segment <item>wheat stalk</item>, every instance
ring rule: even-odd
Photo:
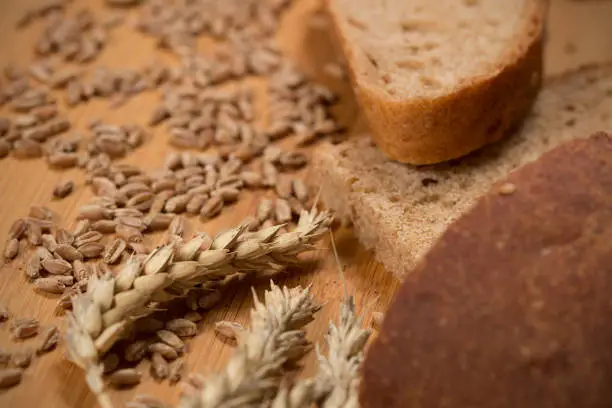
[[[330,231],[332,247],[341,278],[344,283],[345,293],[343,301],[339,308],[339,320],[338,325],[331,323],[326,338],[328,346],[328,353],[327,357],[320,352],[318,345],[316,350],[319,363],[318,371],[314,378],[298,381],[291,387],[282,387],[269,405],[270,408],[307,408],[316,403],[317,407],[328,408],[358,408],[358,389],[360,380],[359,371],[364,356],[363,351],[371,332],[362,326],[363,317],[357,314],[353,297],[348,295],[343,272],[333,237]]]
[[[241,333],[238,338],[238,348],[223,371],[209,378],[199,392],[184,397],[178,407],[182,408],[226,408],[256,406],[274,397],[277,392],[284,370],[283,366],[301,359],[311,348],[302,328],[313,319],[313,314],[321,308],[313,301],[308,288],[280,288],[271,282],[271,289],[265,293],[264,304],[260,301],[254,291],[254,308],[251,313],[251,325],[249,330]]]
[[[283,386],[266,407],[272,408],[307,408],[314,405],[324,408],[358,408],[358,389],[360,380],[359,371],[363,358],[363,349],[371,332],[362,328],[362,317],[357,315],[354,301],[352,296],[347,296],[340,305],[340,316],[338,325],[331,323],[326,338],[329,350],[327,356],[323,355],[317,346],[316,350],[319,363],[319,367],[315,377],[298,381],[292,386]]]
[[[317,354],[319,362],[319,368],[315,378],[316,397],[318,402],[318,406],[325,408],[359,408],[358,391],[360,379],[359,372],[364,355],[363,350],[371,333],[370,331],[362,327],[363,316],[357,315],[355,303],[353,297],[348,295],[347,287],[332,231],[330,231],[330,239],[335,259],[344,288],[344,299],[339,308],[339,322],[337,326],[331,323],[326,338],[328,346],[328,356],[324,357],[317,346]]]
[[[186,243],[175,242],[157,248],[144,260],[134,257],[114,276],[110,274],[90,279],[86,292],[73,297],[73,312],[68,315],[67,346],[69,358],[86,371],[89,385],[104,408],[110,407],[110,403],[101,384],[99,363],[102,357],[123,334],[128,326],[136,319],[150,312],[152,303],[163,302],[186,295],[191,289],[205,287],[208,283],[222,281],[235,273],[252,273],[260,275],[268,275],[279,272],[289,265],[297,262],[297,254],[312,248],[312,243],[328,230],[331,220],[330,213],[312,211],[302,213],[295,231],[280,234],[281,224],[256,232],[246,232],[246,226],[241,225],[217,235],[208,248],[202,247],[207,241],[203,235],[198,235]]]

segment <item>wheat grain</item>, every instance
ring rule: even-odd
[[[28,228],[26,232],[27,238],[31,245],[34,246],[38,246],[42,244],[42,229],[39,224],[38,224],[34,222],[28,222]]]
[[[53,235],[47,234],[43,234],[41,238],[43,246],[50,252],[54,252],[58,245]]]
[[[121,369],[114,372],[108,377],[110,384],[116,387],[130,387],[139,384],[142,376],[141,373],[134,369],[130,368]]]
[[[97,223],[102,222],[109,221],[107,220],[101,220],[95,222],[92,226],[94,230],[83,233],[84,234],[77,235],[73,243],[76,248],[89,243],[95,243],[101,241],[103,237],[102,233],[98,231],[95,227]],[[113,221],[113,232],[115,225]]]
[[[13,352],[11,359],[11,363],[14,367],[24,369],[30,366],[33,356],[33,351],[28,348]]]
[[[151,344],[147,347],[149,352],[158,354],[162,355],[165,359],[169,360],[173,360],[178,357],[178,353],[177,349],[183,352],[185,347],[184,343],[178,337],[172,341],[173,346],[168,345],[167,343],[163,343],[159,342]]]
[[[55,187],[53,191],[53,197],[60,199],[62,199],[66,197],[72,193],[75,187],[75,186],[74,182],[69,180],[70,181],[66,181],[58,183]]]
[[[59,341],[59,329],[55,326],[49,326],[43,331],[42,335],[42,339],[40,345],[36,348],[36,353],[40,355],[48,352],[54,349],[57,345]]]
[[[279,177],[276,184],[275,188],[277,195],[281,198],[286,199],[292,196],[293,192],[292,187],[292,181],[290,178],[286,177]]]
[[[43,260],[41,264],[44,270],[53,275],[67,275],[71,274],[72,270],[72,266],[68,261],[61,259],[56,258],[52,259],[47,259]]]
[[[105,248],[104,245],[98,242],[88,242],[78,246],[77,249],[84,257],[88,259],[97,258],[101,256]]]
[[[122,239],[115,239],[107,248],[105,253],[103,257],[103,261],[108,264],[113,264],[117,263],[120,259],[123,253],[127,247],[127,243]]]
[[[277,223],[282,224],[286,223],[292,220],[292,210],[287,200],[281,198],[275,199],[274,208],[274,213],[275,219]]]
[[[157,353],[153,353],[151,359],[151,373],[154,378],[159,381],[164,379],[168,377],[170,373],[169,371],[170,369],[169,365],[167,361],[161,354]]]
[[[266,292],[263,304],[254,293],[254,308],[251,314],[251,327],[239,336],[238,347],[224,370],[206,381],[200,391],[194,394],[184,396],[178,406],[185,408],[201,408],[225,406],[249,406],[261,403],[274,397],[280,384],[285,365],[298,360],[306,354],[310,348],[302,328],[312,320],[314,315],[320,308],[311,297],[308,289],[279,287],[271,283],[271,289]]]
[[[76,237],[80,236],[90,231],[91,227],[91,223],[87,220],[78,220],[77,224],[72,232],[72,234]]]
[[[4,257],[9,260],[11,260],[15,258],[19,253],[19,241],[15,238],[13,238],[6,241],[4,252]]]
[[[16,239],[18,240],[22,238],[27,230],[28,224],[25,219],[17,219],[11,226],[10,230],[9,230],[7,239],[12,240],[12,239]]]
[[[0,389],[4,389],[12,387],[20,383],[22,378],[23,370],[16,368],[8,368],[6,369],[0,369]]]
[[[167,322],[165,326],[167,330],[169,330],[173,332],[180,337],[191,337],[197,335],[197,327],[195,323],[189,320],[182,318],[177,318],[171,320]]]
[[[71,245],[74,243],[75,237],[72,233],[63,228],[59,228],[56,232],[55,236],[57,244]]]
[[[77,261],[83,261],[84,257],[78,250],[71,245],[67,244],[58,244],[54,252],[57,256],[66,261],[72,262]]]
[[[292,188],[293,194],[301,203],[305,203],[307,201],[309,196],[307,187],[302,179],[297,178],[292,180]]]
[[[46,293],[55,294],[61,294],[65,292],[66,287],[61,281],[57,279],[54,275],[53,277],[41,278],[36,279],[34,282],[35,287],[39,290]]]
[[[239,337],[245,330],[244,326],[236,322],[224,321],[220,321],[215,323],[215,334],[220,337],[225,341],[236,342]]]
[[[20,340],[36,336],[38,333],[39,327],[39,323],[36,319],[32,318],[20,318],[12,321],[10,329],[12,333],[13,338]]]
[[[175,384],[181,380],[183,373],[185,369],[185,362],[183,358],[178,358],[171,363],[170,362],[168,379],[171,384]]]
[[[190,311],[186,313],[184,318],[195,323],[201,321],[203,318],[201,314],[196,311]],[[1,322],[1,318],[0,320]]]

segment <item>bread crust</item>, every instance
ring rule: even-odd
[[[612,137],[602,132],[587,138],[567,142],[545,154],[537,161],[524,166],[493,187],[472,210],[450,227],[400,288],[387,314],[378,338],[369,350],[365,361],[360,400],[362,408],[374,407],[569,408],[590,408],[612,406],[612,349],[608,346],[612,340],[611,300],[612,286]],[[512,190],[501,186],[508,183],[516,187],[514,194],[502,194]]]
[[[355,45],[343,34],[341,16],[334,8],[334,0],[327,0],[326,4],[342,49],[347,60],[352,84],[371,131],[372,136],[379,148],[391,159],[417,165],[438,163],[460,157],[502,138],[518,127],[529,111],[536,97],[542,81],[543,38],[546,12],[548,8],[548,0],[531,0],[526,17],[528,23],[522,36],[509,46],[501,60],[503,64],[488,74],[473,78],[465,83],[457,86],[454,91],[435,98],[402,98],[391,95],[381,87],[356,74],[359,63]]]

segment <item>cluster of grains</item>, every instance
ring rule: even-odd
[[[263,304],[254,293],[254,308],[251,313],[251,324],[248,330],[240,331],[237,337],[238,347],[224,370],[206,379],[201,386],[184,395],[179,406],[183,408],[203,408],[225,406],[257,406],[273,399],[280,385],[286,366],[293,365],[309,352],[311,346],[305,336],[304,326],[314,319],[314,314],[321,308],[309,294],[309,289],[278,287],[272,283],[270,290],[265,293]]]
[[[33,284],[37,290],[50,294],[62,294],[69,288],[76,284],[75,290],[84,285],[91,274],[95,272],[83,261],[101,257],[106,247],[101,243],[102,235],[90,231],[81,224],[73,232],[57,227],[53,220],[51,211],[43,207],[32,207],[29,217],[17,220],[13,225],[9,233],[9,240],[5,248],[5,258],[16,257],[20,247],[26,246],[19,241],[26,241],[32,248],[25,263],[25,275]]]
[[[45,88],[33,87],[26,73],[15,69],[5,69],[5,76],[8,80],[9,84],[0,85],[0,104],[9,103],[11,108],[16,114],[12,119],[0,118],[0,159],[7,156],[12,152],[14,157],[21,159],[39,158],[43,156],[51,156],[54,150],[53,141],[56,136],[66,132],[70,129],[70,122],[59,115],[55,100]]]
[[[138,125],[116,125],[95,121],[90,125],[91,137],[86,139],[85,147],[87,155],[84,159],[84,165],[89,171],[91,159],[103,154],[112,160],[123,158],[128,153],[142,145],[147,137],[147,131],[142,127]]]
[[[32,81],[32,79],[38,82],[38,76],[37,69],[30,71],[20,69],[11,65],[4,66],[3,73],[4,81],[2,82],[0,90],[0,105],[4,105],[8,104],[10,109],[17,114],[31,112],[43,107],[54,106],[56,101],[47,89],[35,85]]]
[[[260,43],[264,39],[271,37],[276,31],[280,14],[290,4],[290,0],[228,0],[224,1],[208,0],[181,1],[176,0],[155,0],[147,2],[141,9],[137,27],[140,31],[156,38],[160,47],[166,48],[183,55],[194,50],[196,38],[203,35],[208,35],[220,40],[228,40],[234,42],[238,39],[247,39],[252,43]]]
[[[187,348],[185,339],[195,336],[198,330],[195,322],[184,318],[177,318],[169,320],[165,323],[163,321],[151,318],[144,318],[137,321],[124,335],[129,337],[122,342],[118,343],[106,353],[101,363],[102,371],[111,386],[118,388],[130,387],[140,383],[143,373],[136,368],[143,359],[149,359],[151,377],[159,382],[167,380],[173,385],[181,380],[185,366],[184,354]]]
[[[36,7],[28,8],[18,19],[16,24],[17,28],[23,28],[29,25],[38,19],[43,19],[48,17],[52,14],[65,11],[65,9],[69,2],[68,0],[45,0],[44,2],[40,2]]]
[[[102,66],[95,67],[89,75],[74,76],[67,82],[65,98],[66,104],[71,107],[84,103],[94,98],[108,98],[110,108],[117,108],[128,102],[131,98],[145,91],[156,89],[168,80],[170,72],[166,66],[161,65],[159,61],[153,61],[140,69],[112,69]]]
[[[309,81],[307,77],[299,71],[290,63],[285,63],[280,70],[270,77],[268,88],[269,96],[269,128],[267,132],[269,140],[276,140],[291,134],[296,134],[296,145],[308,145],[326,136],[330,136],[333,142],[339,142],[343,130],[330,114],[329,108],[338,98],[325,86]]]
[[[109,28],[97,21],[93,13],[87,9],[80,10],[74,15],[67,15],[65,7],[58,7],[45,13],[42,17],[45,21],[45,27],[35,45],[36,54],[41,57],[58,56],[66,62],[89,63],[97,58],[106,45],[108,40]]]
[[[247,90],[232,92],[214,90],[202,91],[195,88],[169,88],[164,94],[163,102],[154,110],[149,121],[150,125],[155,126],[165,121],[167,126],[170,143],[176,147],[203,150],[213,145],[222,146],[232,146],[234,150],[239,150],[236,145],[242,145],[242,149],[262,150],[265,145],[258,132],[251,123],[254,118],[252,98],[252,93]],[[243,160],[251,159],[255,154],[236,155]]]
[[[288,61],[279,62],[279,69],[269,78],[268,97],[270,101],[268,126],[263,129],[256,127],[254,122],[253,94],[248,88],[232,92],[209,89],[210,82],[204,74],[198,75],[197,67],[203,64],[202,58],[198,56],[189,66],[182,75],[183,83],[166,88],[161,104],[155,108],[150,117],[149,124],[155,126],[165,121],[170,137],[170,143],[177,147],[203,150],[216,145],[223,156],[232,156],[248,161],[261,155],[266,147],[278,140],[290,135],[296,135],[295,145],[300,146],[308,145],[327,135],[336,142],[343,130],[331,116],[330,109],[337,97],[326,87],[311,82]],[[198,80],[189,80],[188,74],[192,72]],[[207,62],[207,66],[218,66]]]
[[[32,363],[35,356],[39,356],[51,351],[57,346],[59,339],[59,331],[56,326],[50,326],[46,327],[41,331],[40,324],[36,319],[30,318],[17,318],[12,320],[9,327],[13,341],[18,343],[31,342],[34,338],[38,337],[37,343],[35,347],[21,347],[16,350],[9,350],[4,348],[0,348],[0,389],[10,388],[20,383],[25,371]],[[0,322],[4,322],[10,319],[10,313],[4,306],[0,306]]]
[[[114,213],[123,208],[128,209],[133,217],[140,218],[144,227],[153,231],[167,228],[176,214],[198,215],[205,222],[221,213],[223,209],[238,200],[243,189],[258,189],[264,187],[272,187],[283,192],[282,198],[276,201],[276,212],[273,202],[268,212],[259,211],[257,218],[251,220],[249,228],[253,229],[270,226],[268,221],[273,220],[275,213],[282,215],[276,217],[279,224],[292,220],[292,214],[298,217],[309,202],[308,191],[303,181],[298,177],[286,178],[280,176],[274,161],[264,161],[261,171],[247,168],[241,159],[233,157],[225,159],[214,153],[193,154],[188,152],[169,154],[166,158],[164,168],[147,174],[135,166],[106,162],[91,170],[87,179],[97,196],[92,204],[84,207],[81,216],[93,221],[108,220],[103,223],[108,226],[108,232],[113,232],[111,221]],[[282,152],[276,159],[281,169],[301,167],[307,162],[303,154]],[[141,237],[133,231],[135,238],[125,237],[130,241],[138,241]]]
[[[244,224],[218,234],[212,241],[200,233],[185,243],[178,240],[156,249],[147,256],[135,256],[115,275],[107,273],[98,278],[95,274],[88,280],[86,292],[75,296],[72,301],[73,313],[69,314],[69,326],[67,334],[68,352],[72,360],[87,372],[88,383],[104,407],[107,397],[103,390],[101,359],[133,323],[134,319],[146,315],[156,308],[158,304],[186,296],[192,290],[210,292],[209,282],[214,287],[234,275],[254,274],[261,277],[274,274],[297,262],[297,255],[311,248],[312,243],[328,230],[331,219],[328,213],[304,212],[295,230],[280,234],[280,225],[256,232],[249,232]]]
[[[118,16],[103,20],[86,9],[69,14],[69,0],[50,0],[26,12],[18,22],[19,28],[41,19],[46,26],[34,47],[38,60],[25,70],[6,67],[0,89],[0,106],[6,104],[16,113],[11,119],[0,118],[0,159],[10,154],[18,158],[45,157],[51,169],[81,168],[96,197],[80,209],[77,222],[70,231],[55,224],[52,213],[46,207],[32,207],[29,216],[13,223],[3,252],[9,261],[29,247],[24,273],[38,291],[59,296],[59,310],[69,309],[68,349],[71,359],[86,371],[88,384],[103,408],[112,406],[104,390],[105,382],[120,388],[138,384],[143,374],[135,367],[142,359],[149,359],[152,378],[178,383],[184,370],[185,339],[196,335],[199,310],[213,308],[228,285],[250,275],[271,276],[297,261],[297,254],[309,249],[331,224],[330,214],[305,211],[313,204],[307,188],[297,173],[309,163],[307,154],[297,149],[325,137],[336,143],[344,134],[330,112],[336,97],[329,89],[308,79],[281,53],[274,40],[280,14],[291,0],[149,0],[140,7],[136,29],[156,38],[160,47],[175,52],[180,64],[168,67],[155,60],[139,69],[74,66],[94,61],[105,48],[110,31],[123,20]],[[229,322],[217,325],[216,331],[240,346],[225,374],[205,385],[201,381],[184,406],[212,406],[239,401],[271,403],[277,394],[285,363],[295,362],[311,349],[301,329],[318,309],[306,291],[272,286],[264,305],[257,300],[250,330]],[[170,153],[162,169],[149,171],[118,162],[148,139],[148,129],[135,125],[116,125],[92,120],[88,134],[63,135],[72,126],[59,112],[53,92],[60,92],[68,109],[96,98],[108,98],[113,109],[146,90],[161,90],[162,100],[150,115],[148,126],[165,125],[171,146],[202,151],[212,148],[214,153]],[[254,216],[212,239],[201,233],[185,241],[186,221],[181,214],[199,216],[204,222],[216,216],[240,198],[244,189],[268,189]],[[254,75],[267,77],[268,118],[257,119],[254,90],[241,83],[235,91],[221,91],[214,87]],[[17,384],[21,379],[21,370],[30,363],[26,353],[18,353],[15,364],[0,376],[0,384]],[[156,312],[175,299],[185,302],[190,312],[170,319]],[[144,234],[166,230],[166,244],[151,251],[144,243]],[[211,53],[204,55],[196,51],[195,40],[205,34],[218,41]],[[52,197],[61,199],[73,193],[75,182],[68,180],[56,184]],[[143,395],[129,404],[137,408],[163,405]],[[50,344],[40,349],[52,349],[58,341],[56,328],[43,334]],[[293,136],[292,147],[278,148],[274,142]],[[18,330],[21,336],[36,330],[24,322]],[[132,0],[108,0],[108,4],[137,3]],[[333,391],[318,391],[321,399]],[[122,264],[114,274],[110,266]]]

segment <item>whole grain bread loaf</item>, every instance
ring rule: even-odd
[[[612,130],[612,64],[584,68],[558,77],[549,81],[542,90],[532,113],[521,130],[510,138],[482,149],[467,157],[443,164],[428,166],[412,166],[391,161],[374,146],[368,137],[359,137],[337,146],[322,146],[315,156],[313,181],[322,188],[321,196],[324,203],[344,218],[352,220],[357,236],[366,247],[374,249],[377,259],[400,278],[409,273],[450,223],[468,210],[481,195],[488,191],[491,185],[518,167],[536,159],[544,153],[565,141],[584,136],[600,130]]]
[[[459,157],[502,138],[518,125],[528,112],[537,93],[541,81],[543,32],[548,0],[327,0],[327,7],[349,67],[355,91],[377,145],[392,159],[413,164],[431,164]]]
[[[379,336],[367,353],[360,396],[362,407],[493,408],[596,408],[612,406],[612,209],[612,136],[600,132],[588,138],[567,142],[510,175],[505,181],[498,183],[463,217],[451,225],[417,268],[402,284],[387,314]]]

